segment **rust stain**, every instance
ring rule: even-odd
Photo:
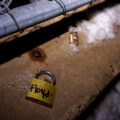
[[[47,56],[44,51],[45,50],[43,50],[40,48],[35,48],[28,53],[30,57],[31,60],[36,62],[39,61],[37,62],[42,62],[46,64],[45,59],[46,61]]]

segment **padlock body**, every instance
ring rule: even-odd
[[[50,105],[50,106],[54,106],[53,105],[56,93],[56,86],[53,85],[49,83],[42,80],[41,80],[34,78],[33,78],[30,84],[30,86],[27,93],[27,97],[35,99],[41,101]]]

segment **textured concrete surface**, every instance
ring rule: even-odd
[[[83,112],[88,106],[112,80],[120,71],[120,26],[115,26],[116,35],[114,39],[106,40],[99,44],[87,44],[84,34],[79,34],[79,50],[76,54],[71,48],[69,44],[69,34],[67,30],[69,26],[79,18],[83,19],[86,13],[80,13],[64,20],[60,22],[47,27],[11,42],[0,44],[0,104],[0,118],[3,120],[22,120],[20,119],[27,120],[41,120],[58,120],[73,120]],[[25,99],[26,93],[30,82],[32,78],[39,69],[46,69],[53,72],[56,76],[57,80],[57,93],[54,105],[52,109],[39,105]],[[36,47],[41,48],[44,52],[46,56],[44,60],[39,58],[37,62],[31,59],[30,53],[31,49]],[[85,43],[87,47],[82,47]],[[119,98],[117,95],[114,97]]]
[[[83,116],[82,114],[78,119],[80,120],[84,119],[85,120],[107,120],[105,119],[110,120],[119,120],[120,118],[120,74],[116,77],[118,78],[114,80],[118,82],[116,82],[113,84],[110,85],[112,86],[108,88],[110,89],[105,89],[101,94],[93,103],[95,105],[91,105],[91,109],[89,106],[88,110],[89,108],[89,111],[85,111]]]

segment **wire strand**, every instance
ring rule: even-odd
[[[12,18],[16,25],[20,33],[21,31],[21,34],[24,30],[20,28],[20,27],[16,19],[12,13],[11,12],[10,8],[9,7],[13,0],[9,0],[7,4],[6,1],[7,0],[3,0],[1,1],[0,2],[0,14],[5,14],[6,13]]]
[[[63,1],[61,0],[55,0],[60,6],[62,9],[63,10],[63,14],[66,14],[66,7]]]

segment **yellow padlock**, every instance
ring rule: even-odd
[[[54,74],[48,71],[44,70],[45,71],[40,71],[40,73],[37,73],[35,77],[36,78],[33,78],[30,84],[29,91],[28,89],[27,96],[26,95],[27,99],[37,102],[38,102],[43,105],[50,107],[54,106],[53,105],[56,93],[56,89],[57,91],[55,84],[56,86],[56,78]],[[52,78],[53,82],[53,84],[51,84],[45,81],[38,79],[40,75],[43,75],[41,74],[46,74],[50,76]]]

